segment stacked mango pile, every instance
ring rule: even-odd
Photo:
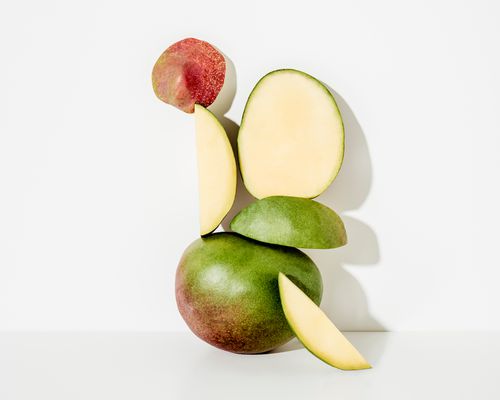
[[[200,215],[200,237],[184,251],[176,273],[176,299],[180,313],[192,331],[203,340],[221,349],[237,353],[262,353],[276,348],[296,336],[309,351],[330,365],[343,369],[370,369],[369,364],[319,308],[322,294],[322,280],[319,270],[311,259],[297,248],[328,249],[346,245],[347,237],[343,221],[333,210],[313,200],[329,186],[340,170],[344,154],[344,130],[341,116],[332,94],[321,82],[306,73],[291,69],[276,70],[264,76],[251,92],[245,107],[237,140],[239,168],[246,188],[257,200],[239,212],[230,223],[232,232],[213,233],[233,206],[237,184],[237,170],[236,159],[224,128],[213,113],[207,109],[216,99],[224,84],[226,69],[225,57],[209,43],[191,38],[173,44],[160,56],[153,69],[153,87],[158,98],[188,113],[194,113],[195,120],[199,181]]]

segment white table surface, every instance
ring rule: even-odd
[[[143,400],[210,399],[402,399],[500,399],[500,333],[441,333],[347,333],[349,338],[373,364],[374,368],[366,371],[347,372],[334,369],[316,359],[293,341],[278,352],[261,355],[245,356],[228,353],[214,349],[187,333],[0,333],[0,400],[43,399],[57,400],[92,399],[139,399]]]

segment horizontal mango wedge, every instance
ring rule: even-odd
[[[328,207],[310,199],[286,196],[271,196],[252,203],[235,216],[230,225],[232,230],[244,236],[263,242],[293,247],[323,249],[340,247],[347,243],[347,236],[344,224],[339,216]]]

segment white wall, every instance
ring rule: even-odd
[[[500,144],[500,3],[493,1],[340,1],[322,2],[146,1],[28,1],[1,3],[0,15],[0,330],[50,329],[121,330],[186,330],[176,310],[173,288],[175,268],[183,249],[197,236],[197,180],[192,117],[157,101],[150,86],[150,71],[158,55],[172,42],[191,35],[211,42],[231,57],[237,72],[237,94],[227,117],[238,123],[249,92],[260,76],[273,69],[291,66],[311,73],[335,89],[346,122],[347,145],[346,162],[339,178],[319,199],[341,212],[346,219],[351,245],[338,251],[309,251],[324,273],[326,292],[323,306],[344,329],[430,330],[435,329],[500,329],[500,266],[498,253]]]

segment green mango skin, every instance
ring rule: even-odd
[[[320,273],[313,261],[298,249],[260,243],[233,233],[217,233],[195,240],[185,251],[180,261],[176,275],[176,299],[179,311],[188,326],[198,337],[217,348],[236,353],[262,353],[273,349],[289,341],[294,335],[288,324],[282,309],[279,292],[278,281],[279,272],[284,273],[319,306],[322,294],[322,281]]]
[[[340,247],[347,243],[347,234],[341,218],[331,209],[311,199],[285,196],[272,196],[257,201],[249,205],[234,217],[230,225],[233,231],[250,238],[263,242],[293,247],[323,249]]]

